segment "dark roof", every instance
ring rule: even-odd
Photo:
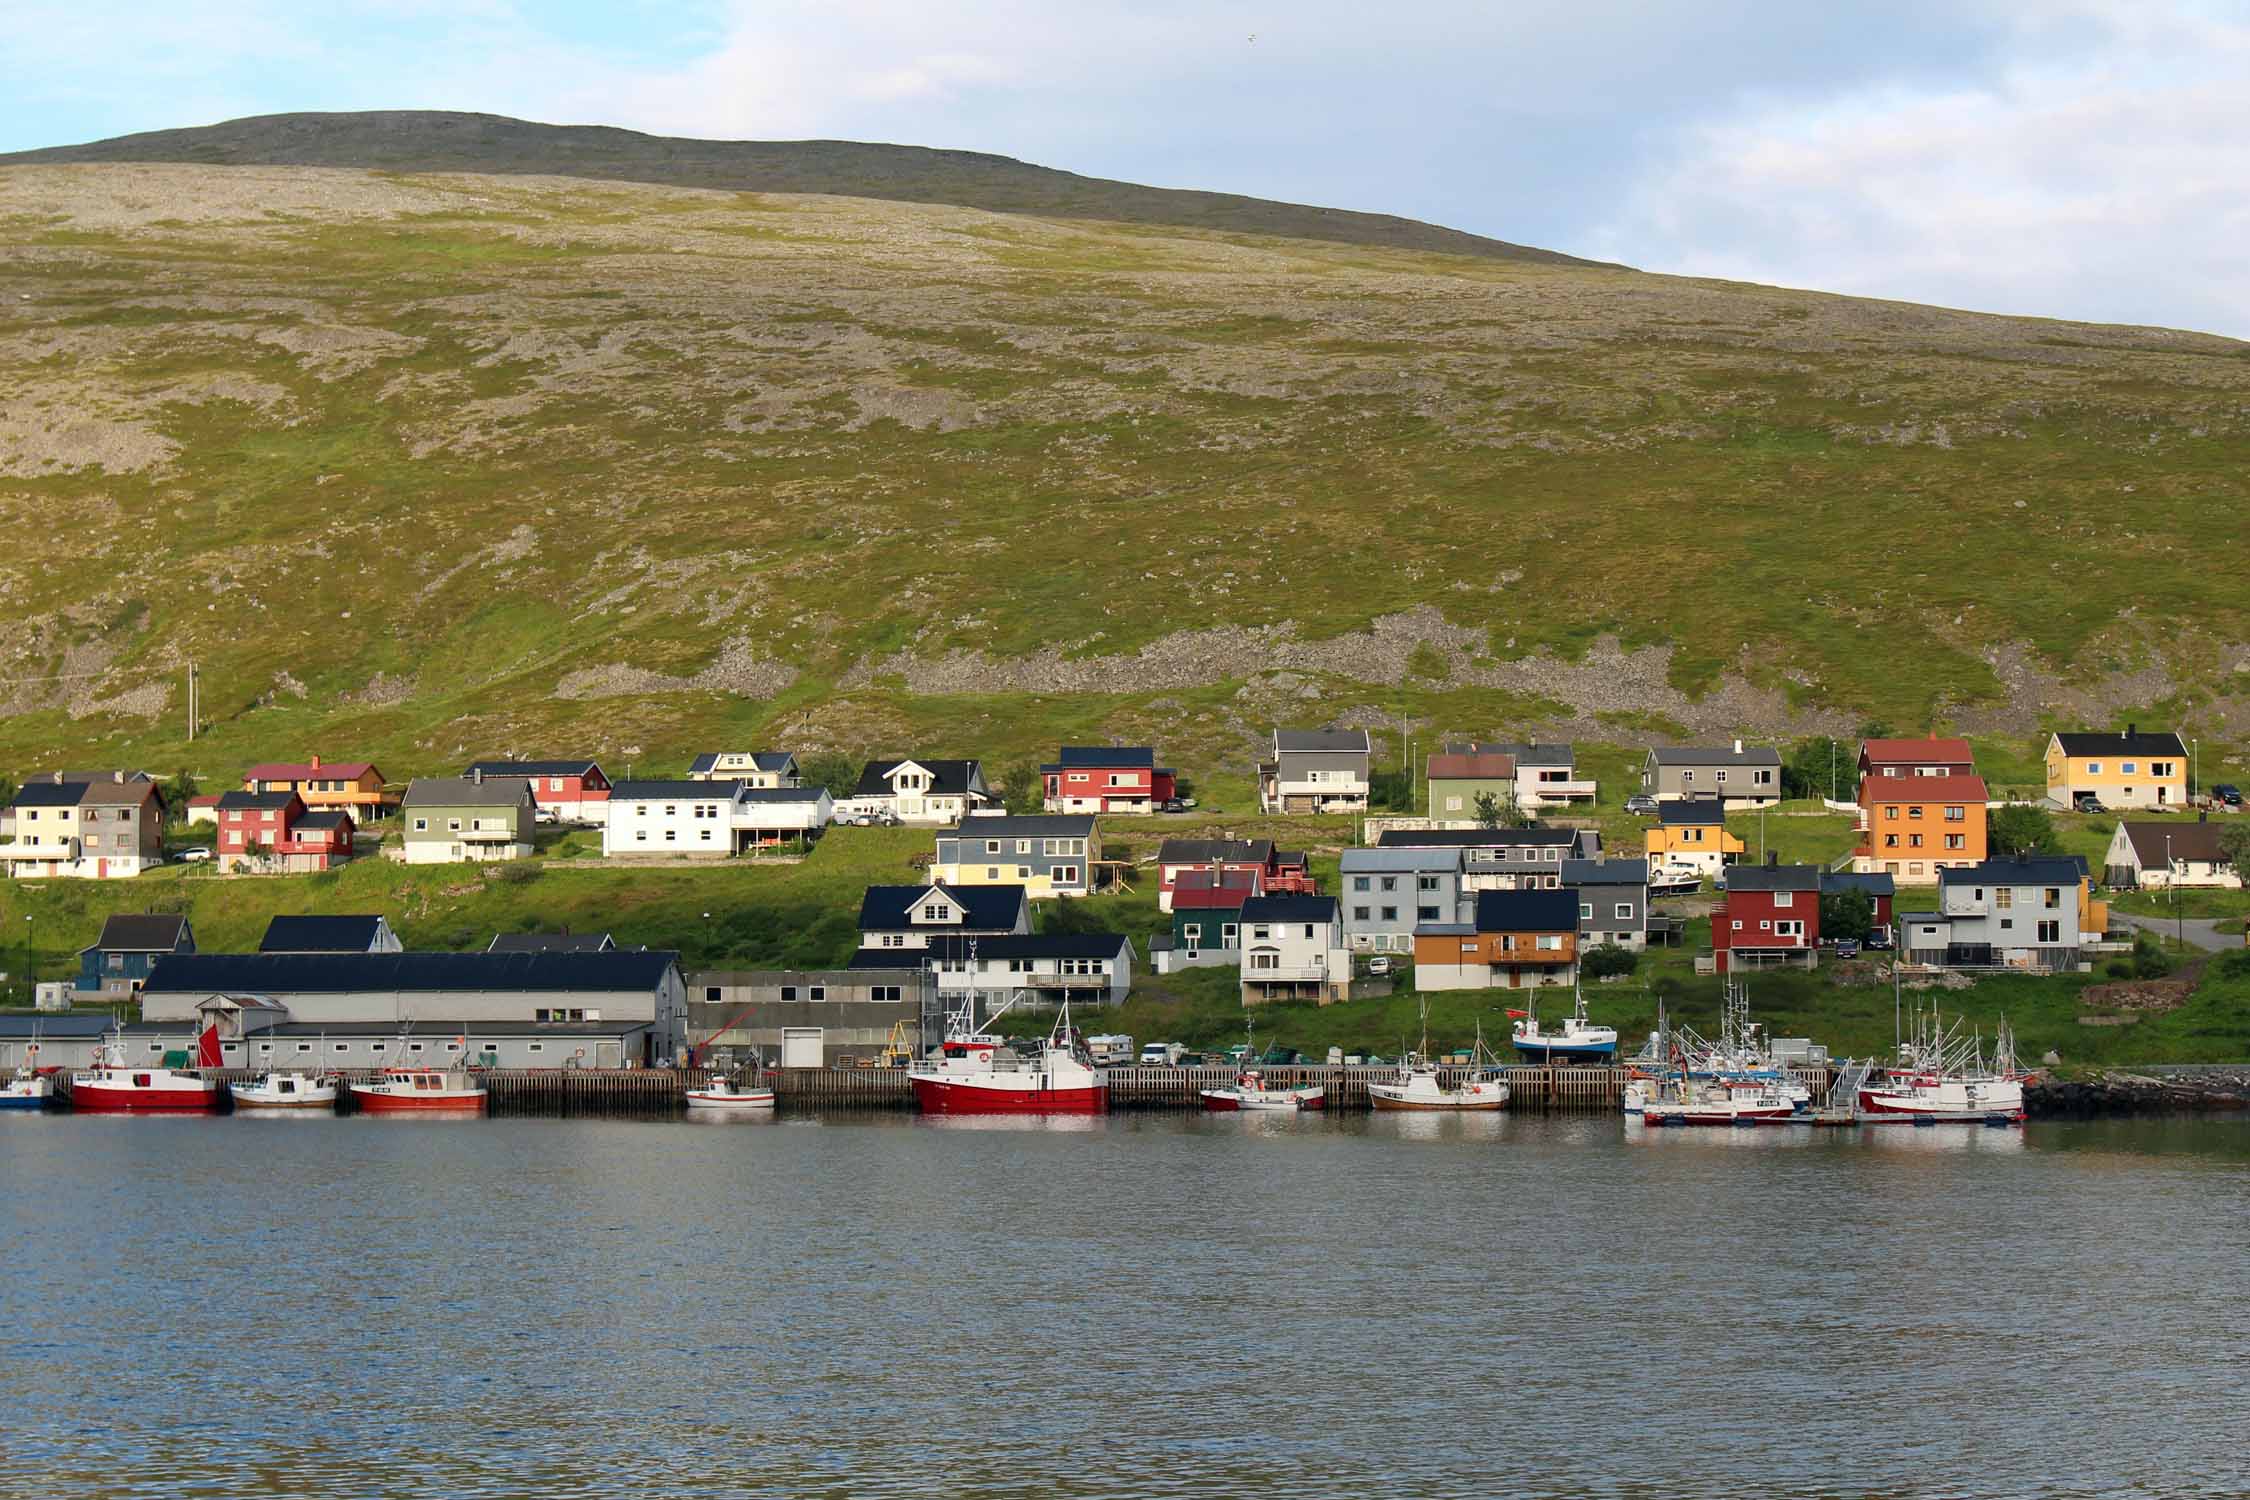
[[[661,779],[657,780],[634,780],[614,782],[611,788],[611,800],[616,801],[673,799],[682,801],[709,800],[716,798],[735,799],[744,790],[739,782],[728,780]]]
[[[405,808],[462,806],[521,808],[531,802],[533,796],[525,778],[496,775],[481,782],[471,776],[453,778],[418,778],[411,782],[402,803]]]
[[[1577,840],[1579,830],[1536,825],[1531,827],[1434,830],[1385,830],[1376,847],[1387,848],[1447,848],[1569,845]]]
[[[624,950],[600,953],[293,953],[168,955],[159,960],[143,992],[282,994],[293,992],[353,992],[536,991],[605,992],[653,990],[676,963],[676,952],[657,950]]]
[[[1895,897],[1895,882],[1892,874],[1876,872],[1867,873],[1828,871],[1822,874],[1821,889],[1824,893],[1851,890],[1863,890],[1872,897]]]
[[[1133,768],[1156,769],[1154,748],[1143,746],[1064,746],[1060,747],[1057,762],[1045,769]]]
[[[99,1038],[114,1028],[117,1022],[107,1014],[22,1012],[0,1012],[0,1036],[11,1040],[30,1041],[46,1038],[57,1040],[82,1040]]]
[[[1816,891],[1821,888],[1823,872],[1820,866],[1807,864],[1781,865],[1738,864],[1727,868],[1724,885],[1729,892],[1788,891]]]
[[[2221,846],[2221,825],[2213,822],[2179,823],[2140,821],[2121,824],[2142,867],[2163,867],[2169,859],[2185,862],[2226,862],[2227,856]]]
[[[859,926],[862,931],[904,930],[909,928],[908,911],[936,892],[953,902],[963,917],[962,925],[931,929],[937,931],[980,930],[1001,933],[1012,931],[1024,914],[1028,899],[1024,886],[1013,884],[938,886],[881,885],[867,887],[859,914]]]
[[[1699,796],[1691,798],[1667,799],[1658,803],[1658,815],[1661,826],[1697,825],[1723,824],[1725,815],[1723,799],[1715,796]]]
[[[1274,740],[1277,753],[1369,753],[1371,748],[1368,733],[1363,729],[1343,731],[1304,731],[1275,729]]]
[[[279,915],[271,918],[260,943],[260,954],[366,953],[376,938],[379,925],[384,919],[377,915]]]
[[[1272,854],[1274,845],[1268,840],[1166,838],[1160,845],[1156,860],[1159,865],[1265,864]]]
[[[407,1041],[418,1041],[438,1046],[466,1035],[471,1038],[507,1037],[528,1039],[629,1036],[650,1029],[652,1022],[627,1020],[576,1022],[418,1020],[405,1030],[397,1021],[331,1022],[285,1022],[252,1030],[242,1040],[404,1036]],[[136,1023],[125,1030],[171,1034],[195,1024],[184,1021],[169,1023]]]
[[[852,956],[851,969],[901,969],[909,958],[967,960],[972,944],[978,960],[1061,958],[1113,958],[1130,948],[1130,939],[1122,933],[1093,932],[1036,935],[934,936],[929,947],[918,955],[912,950],[886,949],[860,949]]]
[[[299,829],[312,830],[357,826],[350,812],[341,809],[312,811],[299,818],[296,825]]]
[[[485,951],[499,953],[567,952],[572,953],[612,951],[617,946],[609,932],[591,933],[563,933],[527,932],[495,935]]]
[[[121,914],[108,917],[93,948],[108,951],[133,952],[173,952],[188,931],[188,921],[184,916],[160,914]]]
[[[2142,732],[2130,730],[2119,732],[2082,732],[2058,733],[2056,737],[2066,754],[2073,757],[2135,755],[2170,755],[2186,758],[2186,748],[2176,732]]]
[[[286,790],[263,792],[232,790],[221,795],[216,805],[220,811],[241,810],[279,810],[301,800],[295,792]]]
[[[1566,889],[1526,888],[1520,890],[1478,891],[1475,912],[1475,927],[1481,932],[1532,931],[1576,931],[1579,902],[1574,891]]]
[[[788,804],[817,801],[828,794],[823,786],[762,788],[742,786],[738,783],[697,782],[692,784],[708,786],[731,784],[737,787],[737,800],[750,804]]]
[[[1778,766],[1781,761],[1777,751],[1769,747],[1745,745],[1739,752],[1730,746],[1716,747],[1657,747],[1650,752],[1659,765],[1710,766],[1762,765]]]
[[[1938,871],[1938,884],[2010,885],[2074,884],[2087,874],[2084,859],[2078,856],[2043,856],[2029,859],[1991,859],[1975,865],[1946,867]]]
[[[461,774],[467,778],[479,772],[488,777],[519,778],[542,776],[581,776],[599,770],[598,764],[591,760],[566,760],[484,760],[472,763]]]
[[[1093,814],[1048,814],[1044,815],[1005,815],[972,817],[953,827],[938,830],[938,837],[960,835],[970,838],[1040,838],[1057,837],[1090,838],[1097,823]]]
[[[76,807],[84,797],[87,784],[78,782],[57,783],[50,780],[28,782],[19,788],[11,806],[48,807]]]
[[[1271,893],[1249,898],[1243,903],[1241,920],[1246,923],[1336,922],[1339,918],[1339,909],[1335,897],[1292,893]]]
[[[1644,885],[1648,882],[1649,868],[1647,859],[1620,858],[1594,860],[1566,859],[1561,862],[1560,878],[1565,886],[1598,885]]]
[[[152,783],[157,779],[144,770],[121,771],[115,770],[67,770],[40,772],[34,776],[25,778],[27,782],[34,780],[83,784],[98,782],[113,782],[119,779],[129,783]]]
[[[961,796],[968,793],[972,771],[981,776],[979,761],[958,759],[939,760],[910,757],[898,759],[871,761],[864,767],[852,796],[889,796],[894,790],[885,777],[886,773],[910,762],[930,772],[934,781],[928,795]]]

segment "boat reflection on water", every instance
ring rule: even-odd
[[[1044,1132],[1049,1133],[1095,1133],[1107,1128],[1108,1116],[1099,1114],[953,1114],[926,1112],[915,1116],[916,1123],[923,1128],[954,1131]]]
[[[1624,1116],[1624,1138],[1628,1145],[1656,1148],[1674,1145],[1683,1149],[1798,1149],[1814,1144],[1823,1137],[1851,1138],[1861,1133],[1853,1129],[1819,1128],[1784,1121],[1746,1122],[1730,1127],[1683,1129],[1648,1123],[1636,1114]]]
[[[1509,1115],[1504,1111],[1436,1111],[1372,1112],[1363,1118],[1367,1132],[1406,1141],[1465,1141],[1492,1142],[1506,1139],[1509,1127]]]
[[[1893,1153],[1952,1154],[1972,1153],[2005,1155],[2022,1154],[2027,1148],[2027,1132],[2019,1126],[1973,1126],[1957,1124],[1900,1127],[1888,1124],[1868,1127],[1857,1132],[1870,1147]]]

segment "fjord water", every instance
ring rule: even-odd
[[[1642,1132],[1611,1117],[1125,1117],[1064,1123],[883,1120],[672,1122],[45,1118],[0,1121],[6,1303],[0,1322],[0,1387],[9,1417],[0,1492],[144,1496],[1203,1495],[2225,1494],[2249,1489],[2250,1127],[2181,1121],[1946,1130]]]

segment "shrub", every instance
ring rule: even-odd
[[[2132,966],[2134,977],[2144,979],[2163,978],[2172,971],[2173,962],[2157,942],[2145,932],[2136,937]]]
[[[2216,961],[2215,968],[2222,977],[2230,979],[2241,979],[2250,978],[2250,946],[2228,952]]]
[[[2109,977],[2117,979],[2131,978],[2135,970],[2131,961],[2121,957],[2108,960],[2103,971]]]
[[[1581,958],[1582,971],[1589,977],[1596,979],[1631,974],[1637,969],[1639,955],[1631,950],[1616,944],[1605,943],[1589,949]]]
[[[499,884],[513,886],[525,885],[537,879],[541,873],[537,865],[528,861],[511,861],[494,866],[490,873],[492,878]]]

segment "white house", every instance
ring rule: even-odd
[[[1280,1001],[1312,1000],[1322,1004],[1348,999],[1352,962],[1336,898],[1290,893],[1256,896],[1242,903],[1240,922],[1242,951],[1241,989],[1244,1006]]]
[[[688,778],[695,780],[736,780],[751,788],[792,788],[801,785],[799,768],[794,754],[784,751],[708,752],[698,756],[691,765]]]
[[[978,760],[913,759],[868,762],[844,807],[858,816],[889,814],[903,824],[922,826],[951,826],[992,800]]]
[[[2205,820],[2192,823],[2120,821],[2105,857],[2106,879],[2111,886],[2241,888],[2242,880],[2221,844],[2222,825]]]
[[[1276,729],[1273,733],[1271,760],[1258,766],[1261,809],[1267,813],[1364,813],[1369,803],[1371,745],[1367,731],[1300,731]]]
[[[935,974],[938,993],[950,1010],[974,994],[982,1011],[1014,998],[1047,1003],[1111,1004],[1123,1001],[1130,990],[1134,949],[1130,939],[1119,933],[1098,932],[1042,935],[1016,934],[930,937],[920,956]],[[851,963],[854,969],[895,969],[905,960],[899,950],[861,948]]]
[[[834,805],[824,788],[751,789],[733,781],[623,781],[612,787],[609,816],[603,828],[604,856],[659,855],[724,858],[763,846],[815,839],[831,820]]]

